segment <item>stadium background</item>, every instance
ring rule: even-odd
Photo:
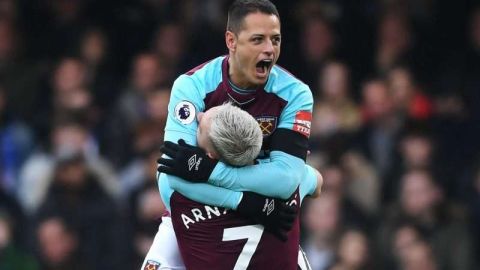
[[[480,187],[480,7],[473,1],[407,0],[304,0],[300,1],[274,1],[281,13],[283,38],[280,64],[310,85],[316,99],[309,162],[322,172],[325,182],[321,198],[304,206],[303,213],[303,245],[314,269],[479,269]],[[158,0],[127,1],[59,0],[33,1],[0,0],[0,269],[138,269],[159,223],[155,220],[164,210],[155,183],[155,163],[162,137],[171,83],[178,75],[211,58],[226,53],[223,37],[226,9],[230,1]]]

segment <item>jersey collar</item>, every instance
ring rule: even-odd
[[[242,90],[238,91],[234,90],[231,84],[229,77],[229,66],[228,62],[229,56],[227,55],[224,59],[222,63],[222,82],[224,85],[228,96],[229,96],[230,100],[241,106],[253,102],[260,91],[264,91],[264,85],[258,87],[254,90],[250,91],[246,90]]]

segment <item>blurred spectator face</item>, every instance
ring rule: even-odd
[[[477,8],[473,14],[472,16],[471,23],[471,30],[470,28],[471,33],[470,34],[473,45],[477,50],[480,49],[480,8]]]
[[[364,85],[363,91],[363,103],[367,113],[368,117],[373,120],[378,119],[390,114],[392,106],[391,102],[391,98],[388,94],[387,89],[385,85],[382,81],[372,81]]]
[[[323,190],[326,192],[330,192],[338,196],[342,196],[345,184],[344,173],[340,167],[336,166],[330,166],[325,169],[322,174],[324,179]]]
[[[153,187],[142,192],[139,199],[138,210],[139,216],[141,220],[146,221],[154,220],[162,215],[165,211],[165,207],[162,201],[157,188]]]
[[[68,124],[60,125],[54,128],[52,135],[52,143],[54,147],[54,152],[58,154],[68,152],[80,153],[87,148],[88,136],[87,130],[83,127],[74,123],[70,123]]]
[[[170,97],[170,89],[166,88],[164,89],[159,89],[157,90],[152,92],[149,96],[147,100],[148,111],[151,118],[154,120],[161,122],[166,122],[166,120],[168,112],[168,104]]]
[[[427,243],[423,242],[416,242],[407,249],[405,251],[403,259],[403,269],[408,270],[433,270],[437,269],[435,262],[433,258],[431,247]]]
[[[338,228],[340,224],[340,213],[339,215],[340,208],[338,199],[335,195],[328,193],[323,193],[320,197],[310,201],[310,203],[308,206],[305,218],[306,218],[306,227],[314,234],[323,235],[329,237],[333,237]]]
[[[166,24],[168,25],[161,26],[158,31],[154,43],[154,50],[161,56],[166,58],[174,65],[180,60],[184,51],[184,32],[179,25],[171,24]]]
[[[405,19],[399,15],[390,13],[385,16],[381,21],[379,27],[379,40],[380,46],[388,50],[392,50],[398,52],[404,50],[408,48],[410,44],[410,33]]]
[[[393,243],[393,247],[395,255],[401,258],[401,257],[405,256],[405,252],[407,251],[409,247],[416,243],[419,239],[419,233],[414,227],[406,225],[399,228],[395,231],[394,236]]]
[[[133,142],[134,146],[135,153],[144,153],[150,149],[154,146],[160,145],[163,140],[163,134],[164,124],[159,123],[154,121],[142,121],[135,126],[135,137]]]
[[[37,230],[37,236],[39,243],[41,252],[44,259],[49,265],[58,265],[63,263],[69,259],[72,255],[76,248],[76,241],[74,237],[71,233],[66,230],[65,226],[61,220],[54,218],[45,221],[40,224]]]
[[[16,45],[15,38],[15,30],[12,22],[6,19],[1,19],[0,22],[0,61],[5,60],[12,57],[12,53],[13,55],[15,50]]]
[[[347,269],[361,269],[366,263],[368,259],[368,252],[369,254],[367,239],[365,235],[359,231],[355,231],[351,230],[342,235],[339,243],[338,254],[341,262],[346,265]]]
[[[392,98],[393,105],[398,109],[408,109],[408,105],[409,106],[414,94],[414,84],[411,75],[408,70],[402,68],[398,68],[391,71],[388,75],[388,80],[389,88]]]
[[[4,248],[8,246],[11,240],[11,230],[10,225],[8,221],[5,216],[2,215],[2,213],[0,213],[0,251]]]
[[[77,59],[71,58],[66,58],[61,61],[56,70],[54,74],[53,85],[54,83],[54,90],[58,93],[63,93],[75,90],[84,86],[86,78],[86,73],[85,68],[82,62]]]
[[[89,91],[83,88],[79,88],[72,91],[65,92],[61,94],[56,96],[56,104],[57,108],[61,109],[70,110],[76,110],[85,109],[89,107],[92,103],[92,97]]]
[[[402,156],[407,166],[411,168],[424,168],[430,164],[432,151],[432,143],[427,137],[416,135],[410,135],[403,139],[401,144],[401,148]]]
[[[85,185],[87,177],[88,171],[87,167],[83,159],[77,160],[72,160],[60,162],[63,163],[57,167],[57,176],[56,180],[65,187],[72,189],[80,189]]]
[[[333,49],[334,44],[334,40],[332,32],[329,26],[326,21],[316,18],[318,19],[313,19],[307,20],[304,26],[302,39],[306,61],[316,63],[325,60],[329,55]]]
[[[154,88],[158,81],[159,64],[157,60],[154,55],[150,54],[143,54],[136,57],[134,62],[133,71],[133,79],[134,87],[139,91],[144,94],[148,93],[150,91]]]
[[[342,64],[337,62],[331,62],[322,70],[320,90],[321,89],[325,99],[330,100],[340,100],[344,98],[348,93],[348,84],[349,80],[347,67]]]
[[[401,204],[407,215],[414,217],[420,217],[431,212],[436,205],[440,200],[440,192],[433,182],[430,175],[425,172],[417,170],[414,170],[404,175],[402,179],[401,194]]]
[[[101,62],[105,55],[106,47],[106,39],[105,35],[101,32],[97,30],[92,30],[87,33],[84,37],[81,47],[81,52],[83,59],[85,59],[87,63],[94,64]]]

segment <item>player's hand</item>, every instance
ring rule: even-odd
[[[236,210],[243,215],[265,226],[265,229],[273,234],[282,241],[286,241],[288,233],[292,227],[298,212],[295,207],[287,205],[285,201],[278,199],[270,198],[251,192],[243,192],[243,196]]]
[[[162,145],[160,150],[172,159],[162,158],[158,159],[159,165],[157,169],[160,173],[164,173],[176,176],[192,182],[207,182],[218,161],[208,157],[205,151],[198,147],[187,144],[184,140],[180,139],[177,144],[167,141]]]

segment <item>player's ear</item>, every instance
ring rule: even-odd
[[[230,31],[226,31],[225,35],[225,39],[226,45],[229,50],[234,52],[236,50],[237,40],[235,33],[234,33]]]
[[[219,159],[219,156],[215,154],[215,152],[210,151],[206,151],[208,152],[206,153],[209,158],[217,160]]]

